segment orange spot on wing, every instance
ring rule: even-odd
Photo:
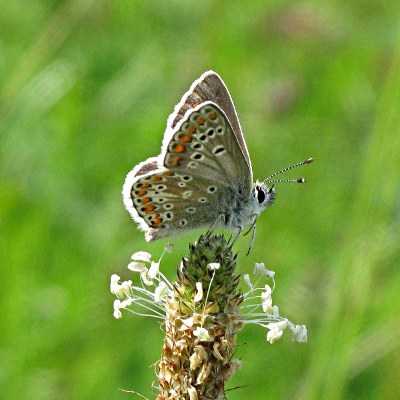
[[[152,201],[150,197],[144,197],[142,200],[142,202],[146,204],[147,203],[151,202]]]
[[[154,175],[152,179],[154,182],[158,182],[162,180],[162,177],[156,175],[155,176]]]
[[[181,158],[177,156],[176,156],[172,158],[171,164],[174,168],[175,167],[180,165]]]
[[[196,127],[192,125],[187,129],[187,133],[188,131],[191,135],[192,134],[196,132]]]
[[[141,187],[142,189],[146,189],[152,186],[148,183],[143,183]]]
[[[147,214],[153,211],[154,211],[155,207],[156,206],[151,205],[147,205],[145,208],[145,213]]]
[[[183,144],[179,143],[178,143],[174,145],[173,144],[172,151],[176,153],[180,153],[185,152],[185,146]]]
[[[186,134],[183,134],[179,136],[179,140],[184,143],[187,143],[192,141],[192,137],[191,136]]]
[[[209,114],[209,118],[212,120],[213,120],[217,119],[217,115],[214,111],[214,113]]]
[[[162,174],[165,176],[174,176],[174,173],[170,171],[167,171]]]
[[[203,125],[205,123],[205,119],[201,117],[200,116],[197,120],[198,125]]]
[[[162,224],[163,220],[162,218],[161,218],[157,215],[156,215],[153,220],[153,224],[157,226]]]
[[[140,197],[144,196],[147,192],[147,191],[143,189],[141,190],[136,194],[139,196]]]

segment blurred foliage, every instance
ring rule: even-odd
[[[398,1],[251,1],[173,0],[163,1],[15,0],[0,3],[0,241],[1,269],[0,399],[114,399],[127,398],[118,388],[133,389],[153,399],[150,386],[155,377],[152,365],[161,353],[162,333],[155,321],[126,315],[122,321],[112,319],[112,296],[108,291],[110,274],[117,273],[128,279],[125,268],[133,251],[148,250],[157,258],[167,242],[147,244],[123,207],[120,193],[125,174],[137,163],[158,154],[167,117],[193,80],[209,68],[218,72],[229,86],[245,133],[256,177],[260,179],[284,166],[312,156],[317,162],[296,172],[307,177],[308,185],[278,185],[278,202],[259,219],[256,242],[250,257],[243,256],[248,246],[248,236],[238,243],[240,271],[251,271],[255,262],[263,262],[277,273],[276,303],[292,321],[309,325],[309,343],[293,344],[287,337],[271,346],[260,328],[248,328],[240,337],[239,354],[244,364],[228,387],[246,386],[228,392],[228,399],[400,399],[399,370],[400,248],[399,244],[400,150],[400,54]],[[175,240],[174,252],[163,257],[163,267],[171,278],[190,240],[195,240],[199,231]]]

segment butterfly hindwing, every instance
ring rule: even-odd
[[[189,230],[212,224],[218,217],[221,212],[218,199],[222,186],[218,183],[208,179],[194,178],[186,174],[161,168],[145,175],[135,176],[130,184],[130,190],[128,204],[132,207],[130,211],[134,218],[146,232],[146,240],[152,240],[171,235],[183,228]]]

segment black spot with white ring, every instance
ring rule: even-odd
[[[184,122],[181,127],[181,131],[187,131],[189,127],[189,122]],[[178,132],[175,136],[175,140],[179,140],[180,132]]]
[[[194,149],[198,150],[202,150],[204,147],[201,143],[195,142],[191,147]]]
[[[187,164],[190,169],[196,169],[198,167],[198,163],[195,161],[191,161]]]
[[[204,155],[200,153],[196,152],[194,153],[193,153],[191,157],[192,159],[200,161],[204,160]]]
[[[219,145],[215,147],[214,147],[212,151],[213,151],[213,154],[218,156],[223,154],[225,151],[225,147],[223,145]]]
[[[190,116],[190,120],[192,123],[196,123],[197,120],[200,116],[200,114],[196,112],[197,113],[192,113]]]

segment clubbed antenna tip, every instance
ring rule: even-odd
[[[264,182],[267,183],[285,182],[302,183],[306,183],[306,181],[304,178],[292,179],[276,179],[272,180],[271,178],[272,178],[287,171],[304,165],[310,164],[315,160],[312,158],[308,158],[308,159],[290,166],[278,171],[266,178]]]

